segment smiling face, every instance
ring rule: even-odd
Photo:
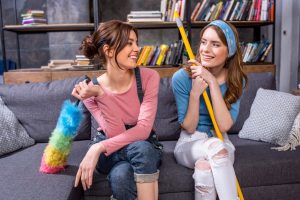
[[[119,52],[117,56],[117,60],[118,62],[120,67],[124,69],[131,69],[136,67],[139,49],[139,48],[137,44],[137,37],[134,31],[130,31],[128,42],[123,49]]]
[[[209,69],[216,68],[223,68],[225,64],[225,62],[228,56],[228,49],[226,45],[222,42],[216,31],[211,27],[210,27],[205,30],[203,34],[200,42],[199,53],[201,64]]]

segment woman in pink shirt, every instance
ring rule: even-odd
[[[81,181],[84,190],[89,189],[92,184],[93,173],[96,168],[97,172],[108,174],[110,184],[114,199],[158,199],[158,180],[159,172],[158,168],[161,160],[161,146],[156,139],[155,134],[152,130],[157,108],[157,102],[159,83],[160,78],[157,72],[153,70],[145,68],[136,68],[136,64],[139,51],[137,37],[137,30],[130,25],[120,21],[112,20],[101,24],[97,31],[84,39],[80,49],[85,56],[91,59],[97,57],[107,70],[104,74],[98,77],[88,84],[84,81],[75,86],[71,94],[82,101],[99,124],[98,133],[93,140],[92,144],[82,161],[76,176],[75,187]]]

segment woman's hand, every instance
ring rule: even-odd
[[[188,62],[194,65],[190,67],[192,68],[191,69],[192,77],[193,79],[198,76],[199,76],[209,85],[211,85],[217,81],[213,74],[203,67],[198,61],[194,60],[189,60]]]
[[[102,88],[98,85],[87,85],[86,80],[81,82],[80,83],[75,85],[73,89],[72,94],[73,96],[80,100],[84,100],[93,96],[100,96],[104,93],[103,92]]]
[[[80,179],[84,190],[89,189],[92,184],[93,178],[93,173],[96,167],[100,154],[105,151],[104,146],[100,143],[93,144],[88,151],[80,164],[79,168],[76,175],[75,183],[75,187],[77,187],[79,183]]]
[[[199,76],[196,76],[196,77],[192,79],[192,85],[191,94],[195,95],[198,99],[200,96],[205,90],[208,86],[208,85],[204,80],[204,79]]]

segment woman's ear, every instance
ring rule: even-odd
[[[113,52],[106,43],[103,47],[103,50],[106,56],[111,58],[112,56],[113,58]]]

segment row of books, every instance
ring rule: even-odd
[[[169,45],[165,44],[161,44],[160,46],[145,46],[141,48],[137,63],[137,65],[142,66],[142,65],[147,66],[152,66],[159,65],[157,66],[164,65],[178,65],[182,62],[183,56],[183,51],[184,47],[182,39],[178,41],[173,43]]]
[[[191,21],[209,21],[219,19],[233,21],[274,21],[274,8],[275,10],[274,0],[215,0],[202,0],[197,3],[191,15]]]
[[[45,14],[43,10],[29,10],[25,13],[21,14],[22,20],[22,25],[29,25],[46,24],[47,22],[47,21],[45,17]]]
[[[182,20],[184,20],[186,4],[186,0],[161,0],[161,11],[163,15],[162,17],[163,21],[166,21],[171,22],[175,21],[174,14],[175,10],[176,11],[178,12],[181,19]]]
[[[243,55],[243,61],[244,63],[255,62],[261,62],[265,61],[266,58],[270,52],[272,48],[272,43],[271,43],[267,40],[262,40],[262,41],[250,43],[244,44],[246,43],[241,43],[241,48]]]

